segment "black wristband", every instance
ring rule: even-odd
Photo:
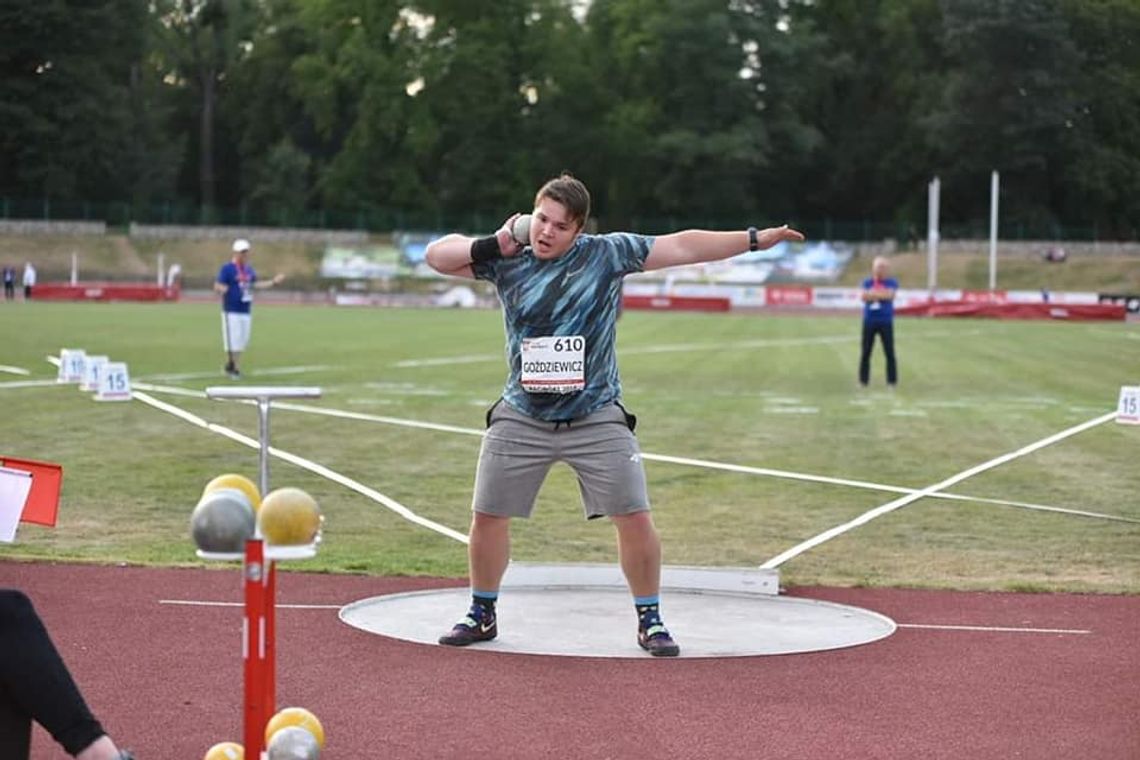
[[[470,250],[471,260],[473,264],[478,264],[487,262],[502,258],[502,254],[500,248],[497,236],[493,235],[491,236],[477,239],[472,242]]]
[[[757,236],[757,227],[751,226],[747,229],[749,245],[749,251],[755,251],[759,250],[759,246]]]

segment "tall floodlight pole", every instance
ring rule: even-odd
[[[927,285],[930,299],[933,301],[937,287],[938,248],[939,232],[940,180],[935,176],[928,185],[928,270]]]
[[[990,242],[989,257],[989,288],[991,292],[996,291],[996,261],[998,226],[999,173],[995,170],[991,176]]]

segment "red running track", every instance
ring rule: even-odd
[[[873,609],[893,618],[901,628],[885,640],[845,650],[772,657],[676,660],[547,657],[447,649],[378,637],[342,624],[334,608],[278,609],[278,707],[300,704],[320,716],[328,737],[323,760],[487,758],[665,759],[948,759],[1119,760],[1140,757],[1140,602],[1124,596],[945,592],[911,590],[803,588],[790,593]],[[93,709],[114,737],[144,760],[200,760],[211,743],[242,740],[241,579],[237,565],[203,570],[0,562],[0,586],[20,588],[33,598]],[[338,605],[388,593],[465,584],[459,579],[385,578],[281,572],[278,578],[278,605]],[[67,758],[39,727],[33,738],[33,760]],[[913,625],[1084,631],[1088,633],[939,629]],[[588,635],[589,623],[568,616],[568,635]],[[235,606],[185,606],[161,600],[228,602]]]

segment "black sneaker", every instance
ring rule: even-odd
[[[669,632],[660,619],[643,621],[638,630],[638,645],[652,656],[661,657],[673,657],[679,655],[679,647],[674,641]]]
[[[440,644],[450,646],[466,646],[473,643],[493,640],[497,635],[497,621],[494,611],[477,604],[473,604],[465,617],[452,628],[450,632],[438,638]]]

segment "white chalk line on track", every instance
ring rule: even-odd
[[[1011,633],[1026,633],[1060,635],[1082,635],[1091,634],[1092,630],[1082,629],[1064,629],[985,626],[971,625],[912,624],[896,623],[897,627],[901,628],[927,630],[956,631]]]
[[[213,607],[224,607],[245,608],[245,602],[229,602],[198,600],[159,599],[158,604],[178,606]],[[325,604],[289,604],[275,603],[274,609],[319,610],[341,610],[345,605]]]
[[[912,495],[920,493],[919,490],[864,481],[818,476],[773,469],[723,463],[706,460],[642,453],[643,459],[681,465],[811,482]],[[349,411],[339,410],[281,401],[273,407],[278,409],[350,419],[483,437],[485,430],[459,427]],[[1140,520],[1095,512],[1022,502],[964,495],[936,491],[923,495],[943,500],[966,501],[1115,521],[1140,524]],[[206,397],[203,392],[174,387],[143,385],[145,390],[202,398]],[[254,404],[253,400],[240,403]]]
[[[1092,634],[1090,629],[1070,629],[969,625],[902,623],[896,623],[896,627],[917,630],[963,632],[1001,633],[1022,633],[1052,635],[1083,635]],[[246,605],[242,602],[235,602],[185,599],[159,599],[158,603],[162,605],[193,607],[242,608]],[[277,603],[274,609],[307,610],[325,611],[342,609],[345,605],[329,604],[285,604]]]
[[[827,530],[793,547],[761,564],[760,569],[774,569],[804,552],[871,521],[975,475],[986,471],[1116,418],[1116,410],[1072,427],[1011,452],[958,473],[940,482],[882,505],[863,514],[850,521]]]

